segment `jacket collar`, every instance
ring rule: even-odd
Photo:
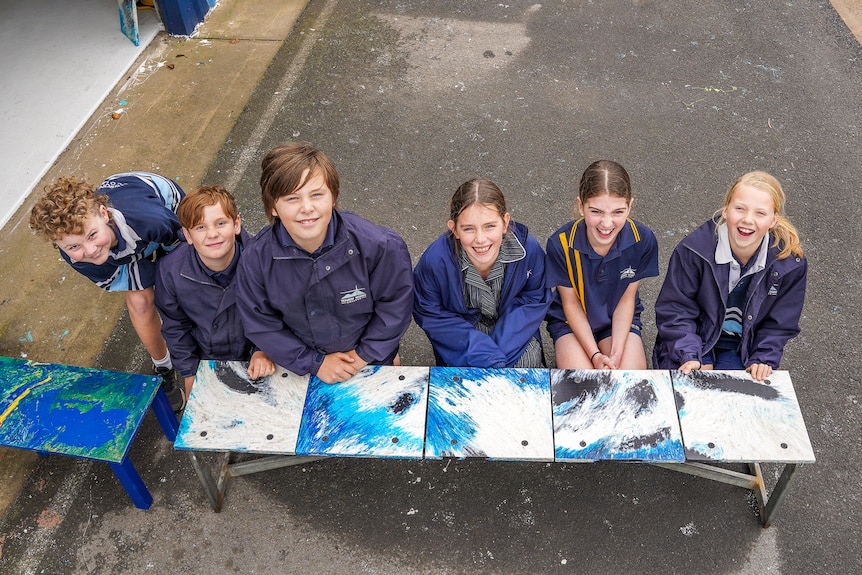
[[[770,233],[766,233],[758,250],[755,261],[748,268],[743,275],[741,271],[741,265],[734,256],[729,242],[727,224],[723,223],[716,227],[717,241],[715,252],[715,262],[720,265],[723,264],[729,264],[729,291],[733,291],[739,280],[749,275],[753,275],[765,268],[769,249]]]
[[[324,240],[320,247],[312,254],[310,254],[296,243],[279,220],[277,220],[271,225],[273,234],[277,240],[277,244],[283,255],[287,256],[301,254],[310,255],[316,257],[330,250],[335,244],[343,227],[340,213],[334,208],[332,212],[332,217],[329,223]]]

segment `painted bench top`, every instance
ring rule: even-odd
[[[0,356],[0,445],[111,462],[120,462],[125,457],[139,426],[159,387],[159,377],[90,369],[64,365],[40,363]]]
[[[272,376],[252,382],[240,362],[202,362],[175,444],[178,449],[300,455],[414,458],[473,457],[506,460],[569,461],[614,460],[656,462],[702,461],[808,463],[815,459],[789,375],[778,370],[764,383],[754,382],[746,372],[694,372],[690,375],[663,370],[606,372],[544,369],[507,369],[400,367],[367,367],[348,382],[332,385],[280,369]]]

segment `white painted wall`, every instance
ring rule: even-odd
[[[0,228],[4,225],[24,201],[45,173],[115,86],[162,27],[154,11],[139,11],[140,46],[134,46],[120,31],[117,0],[39,0],[35,3],[16,0],[0,0]]]

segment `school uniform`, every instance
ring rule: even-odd
[[[157,174],[142,172],[130,172],[110,176],[97,188],[96,195],[107,195],[110,201],[108,209],[111,226],[117,239],[117,246],[111,249],[108,260],[100,265],[83,262],[73,262],[65,252],[59,249],[60,255],[76,270],[92,281],[100,288],[110,291],[136,291],[152,287],[155,282],[155,265],[152,259],[154,253],[170,251],[179,244],[178,234],[181,227],[175,212],[179,202],[185,194],[175,182]]]
[[[505,266],[496,321],[488,334],[475,327],[482,317],[481,309],[467,306],[465,295],[465,282],[462,264],[454,237],[450,231],[442,234],[423,253],[414,271],[415,287],[413,314],[416,322],[428,335],[438,365],[464,367],[514,367],[533,339],[541,342],[540,326],[550,304],[550,289],[546,286],[544,255],[540,245],[523,224],[511,221],[509,225],[510,233],[523,247],[524,257]]]
[[[391,364],[398,350],[400,339],[409,327],[413,282],[410,256],[405,243],[394,231],[380,227],[352,213],[334,210],[323,245],[311,255],[296,244],[280,222],[265,227],[242,256],[238,276],[238,304],[246,335],[277,364],[298,374],[317,374],[326,354],[354,350],[365,361],[372,364]]]
[[[695,230],[676,247],[671,257],[666,277],[656,303],[656,316],[658,332],[653,354],[653,368],[658,369],[675,369],[688,361],[700,361],[712,351],[721,336],[726,317],[731,263],[716,264],[716,249],[719,241],[715,221],[710,220]],[[751,277],[741,315],[742,327],[738,352],[745,368],[756,363],[778,368],[786,343],[798,334],[807,278],[807,259],[795,255],[779,260],[776,256],[784,246],[771,247],[767,246],[764,268]]]
[[[210,359],[236,361],[249,361],[253,352],[253,344],[245,336],[237,305],[235,276],[242,252],[252,243],[252,236],[243,229],[236,239],[236,251],[233,260],[226,270],[214,272],[204,265],[193,245],[184,242],[172,252],[158,261],[155,294],[155,302],[162,320],[161,331],[169,349],[174,367],[185,377],[195,376],[201,359]]]
[[[659,274],[657,241],[652,231],[641,223],[631,219],[623,226],[605,257],[597,254],[590,244],[584,218],[566,224],[549,237],[547,244],[547,282],[551,287],[561,286],[574,289],[584,307],[589,324],[598,341],[611,335],[612,318],[620,300],[630,284]],[[547,329],[553,340],[572,332],[565,315],[559,293],[555,290],[547,318]],[[637,293],[631,331],[640,335],[642,304]]]

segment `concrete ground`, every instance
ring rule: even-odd
[[[742,172],[761,167],[780,177],[788,194],[788,212],[801,233],[812,268],[802,334],[787,347],[783,368],[791,372],[819,462],[802,470],[772,529],[760,529],[747,491],[642,465],[545,465],[481,462],[326,461],[235,479],[222,514],[212,514],[185,454],[175,452],[149,418],[131,455],[156,501],[146,513],[134,509],[106,465],[2,451],[0,462],[4,511],[0,523],[0,570],[4,573],[301,573],[582,573],[848,573],[862,570],[858,433],[862,417],[858,391],[861,294],[857,286],[860,203],[856,193],[862,170],[862,49],[850,31],[858,31],[859,3],[790,3],[448,2],[313,0],[309,3],[223,0],[195,39],[161,38],[150,47],[138,72],[113,96],[130,102],[121,120],[98,114],[46,177],[82,171],[94,180],[127,168],[158,171],[190,188],[201,182],[223,183],[238,196],[247,228],[255,231],[264,223],[256,183],[260,156],[280,140],[309,139],[331,153],[343,180],[340,205],[399,231],[416,257],[445,226],[447,198],[459,183],[477,174],[500,182],[515,218],[525,222],[542,241],[568,217],[574,180],[592,159],[614,157],[629,169],[636,186],[635,217],[649,224],[660,239],[662,269],[675,243],[718,208],[725,188]],[[29,201],[3,230],[0,245],[0,348],[5,355],[134,371],[146,368],[146,359],[123,313],[122,299],[100,293],[65,267],[52,249],[25,230]],[[427,364],[432,360],[426,339],[414,326],[403,341],[404,363]],[[644,281],[642,296],[649,311],[661,282]],[[647,350],[655,331],[647,327]]]

